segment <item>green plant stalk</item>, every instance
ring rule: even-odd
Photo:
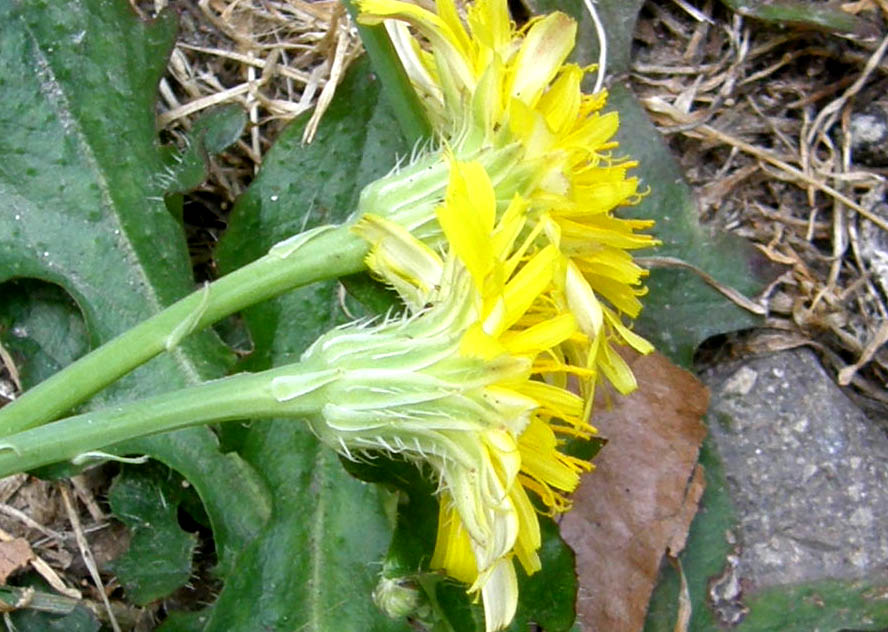
[[[117,379],[160,353],[171,349],[184,337],[242,309],[297,287],[321,280],[352,274],[365,269],[364,260],[369,248],[366,242],[351,232],[349,226],[340,226],[315,235],[290,252],[277,247],[261,258],[227,275],[184,298],[93,351],[29,390],[12,403],[0,409],[0,438],[52,421]]]
[[[236,420],[280,417],[303,418],[319,411],[328,401],[323,388],[323,380],[296,396],[283,401],[272,394],[273,378],[285,376],[290,380],[304,378],[311,381],[318,370],[309,364],[297,364],[253,374],[244,373],[113,407],[70,417],[0,438],[0,476],[74,459],[109,456],[100,451],[118,442],[203,424]]]
[[[358,10],[353,0],[342,0],[357,28],[359,35],[376,73],[384,88],[383,92],[394,110],[395,116],[407,141],[412,144],[433,137],[433,129],[428,119],[424,108],[418,97],[383,25],[366,26],[357,21]]]
[[[300,247],[298,255],[284,258],[270,254],[216,281],[203,290],[192,294],[115,338],[28,391],[15,401],[0,410],[0,438],[52,421],[114,381],[170,347],[170,335],[181,329],[173,347],[182,338],[244,308],[305,284],[355,273],[364,270],[363,260],[370,248],[363,241],[350,234],[347,226],[317,236]],[[432,136],[432,129],[423,108],[383,27],[358,25],[360,34],[406,138],[413,143]],[[354,18],[357,10],[351,1],[346,0],[346,6]]]
[[[79,606],[84,607],[102,622],[106,624],[110,622],[109,613],[101,603],[87,599],[76,599],[54,593],[38,591],[31,588],[25,588],[13,586],[3,586],[0,590],[0,599],[9,611],[21,609],[48,613],[56,615],[69,615]],[[110,603],[112,613],[118,624],[124,629],[131,629],[138,625],[140,610],[134,606],[128,606],[116,600]]]
[[[281,257],[271,253],[188,296],[98,348],[23,394],[19,399],[0,410],[0,438],[52,421],[114,381],[160,353],[171,349],[184,337],[244,308],[305,284],[359,272],[364,269],[363,260],[369,249],[368,245],[350,233],[347,226],[314,237],[300,247],[298,256]],[[432,129],[423,108],[383,27],[358,25],[359,31],[405,136],[413,143],[432,135]],[[354,18],[357,11],[353,3],[346,0],[346,6]]]

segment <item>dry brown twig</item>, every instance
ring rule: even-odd
[[[12,357],[0,341],[0,364],[5,367],[13,384],[18,392],[21,392],[22,387],[17,367]]]
[[[105,607],[109,622],[114,632],[122,632],[109,600],[91,550],[83,531],[78,513],[74,507],[68,487],[64,484],[60,484],[59,488],[69,520],[73,529],[76,541],[83,560],[97,589],[102,602]]]
[[[888,235],[888,213],[883,212],[886,170],[859,164],[851,153],[850,122],[851,113],[883,93],[888,73],[888,32],[872,43],[849,41],[837,47],[831,35],[789,30],[776,31],[757,24],[752,28],[717,4],[706,3],[700,11],[714,23],[700,22],[682,6],[651,2],[646,5],[636,30],[640,46],[633,68],[634,87],[655,123],[674,145],[691,182],[700,194],[700,217],[751,239],[769,259],[793,267],[760,299],[771,315],[767,322],[791,345],[812,344],[845,384],[850,383],[871,398],[885,389],[888,365],[882,324],[887,316],[886,293],[871,265],[873,232]],[[888,0],[851,7],[875,21],[875,7],[888,17]]]
[[[62,579],[49,564],[34,552],[34,558],[30,562],[31,566],[49,583],[51,587],[61,594],[74,599],[81,599],[82,595],[79,590],[66,586]],[[14,536],[1,529],[0,530],[0,541],[7,542],[14,540]]]

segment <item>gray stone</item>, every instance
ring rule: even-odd
[[[888,530],[881,528],[888,523],[888,438],[875,422],[867,418],[837,387],[810,350],[802,349],[756,358],[731,367],[721,367],[702,376],[712,391],[710,430],[722,458],[731,495],[740,519],[736,534],[736,572],[745,588],[752,589],[831,578],[852,579],[888,573]]]
[[[850,120],[850,132],[852,153],[854,162],[869,166],[888,166],[888,111],[884,102],[874,102],[861,111],[853,113]]]

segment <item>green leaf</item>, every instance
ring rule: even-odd
[[[393,514],[394,533],[383,563],[382,575],[391,578],[406,578],[428,570],[436,535],[436,528],[439,510],[435,494],[437,486],[428,471],[423,472],[415,464],[402,460],[392,459],[382,456],[366,461],[352,461],[341,459],[342,464],[348,473],[363,481],[379,484],[392,491],[395,504],[388,513]]]
[[[830,4],[808,2],[788,1],[776,2],[772,0],[721,0],[724,4],[741,15],[776,24],[812,28],[864,38],[874,38],[879,36],[879,30],[876,25]]]
[[[575,556],[573,550],[561,539],[558,525],[551,519],[540,515],[540,522],[542,545],[539,551],[542,567],[540,571],[530,576],[519,570],[519,604],[514,621],[508,629],[512,632],[520,632],[530,629],[530,622],[540,625],[545,632],[568,632],[574,624],[576,617],[575,603],[577,596],[578,583],[575,568]]]
[[[212,610],[209,608],[204,610],[196,612],[172,612],[155,631],[157,632],[203,632]]]
[[[23,384],[34,384],[43,380],[85,353],[89,345],[86,328],[81,313],[69,295],[55,285],[31,279],[16,280],[0,285],[0,295],[3,299],[0,303],[0,341],[12,355]]]
[[[787,587],[775,588],[748,596],[749,615],[735,629],[741,632],[768,632],[772,630],[783,630],[787,632],[806,632],[813,630],[828,632],[846,632],[852,628],[854,632],[883,631],[888,625],[888,602],[885,598],[885,577],[877,577],[869,580],[849,581],[829,580]]]
[[[243,547],[256,536],[271,513],[271,503],[269,490],[254,468],[235,453],[221,453],[217,436],[209,428],[199,427],[131,441],[120,447],[119,452],[148,454],[179,472],[193,485],[204,505],[211,523],[219,563],[215,571],[223,578],[230,573]]]
[[[185,149],[173,151],[166,160],[167,169],[162,178],[167,193],[184,193],[192,190],[201,185],[208,175],[210,157],[223,151],[239,139],[246,125],[247,119],[242,107],[236,104],[229,104],[214,109],[205,113],[195,121],[188,134]]]
[[[255,630],[315,630],[407,631],[406,623],[389,620],[377,610],[371,599],[382,557],[392,535],[379,489],[348,476],[332,449],[320,444],[303,423],[295,419],[253,423],[241,452],[275,491],[271,520],[240,557],[215,606],[206,632],[251,632]],[[300,231],[324,223],[342,221],[355,207],[362,184],[381,176],[396,163],[396,152],[406,150],[389,109],[379,104],[379,86],[362,62],[349,71],[322,121],[313,144],[305,146],[300,142],[307,116],[290,125],[265,157],[261,172],[233,209],[230,226],[216,254],[221,269],[227,272],[265,253],[271,245]],[[247,364],[254,369],[291,362],[320,334],[344,319],[332,283],[303,288],[245,311],[256,349]]]
[[[384,553],[391,534],[377,488],[356,480],[344,472],[334,452],[320,443],[300,421],[288,420],[256,424],[243,451],[244,456],[262,470],[270,487],[277,490],[271,520],[239,558],[237,567],[226,583],[213,610],[206,632],[235,632],[309,630],[320,632],[328,630],[351,630],[389,632],[409,630],[405,624],[388,620],[376,608],[371,599],[379,570],[378,563]]]
[[[0,79],[5,106],[0,113],[0,152],[9,157],[0,168],[0,280],[28,276],[54,282],[71,294],[83,312],[93,344],[107,339],[192,290],[193,284],[182,231],[164,209],[158,179],[163,170],[154,127],[153,112],[156,85],[163,72],[176,25],[167,14],[150,25],[138,21],[125,3],[60,3],[32,1],[0,4]],[[151,373],[168,375],[165,383],[179,386],[218,374],[224,355],[221,345],[205,335],[188,350],[163,358]],[[133,379],[126,386],[131,396],[158,391],[156,380]]]
[[[16,632],[98,632],[101,626],[98,620],[85,606],[77,605],[70,613],[60,616],[38,611],[25,609],[11,613],[10,618]]]
[[[436,611],[441,620],[433,629],[433,632],[483,632],[485,628],[483,609],[480,604],[472,602],[467,596],[464,585],[449,579],[438,580],[434,585]]]
[[[132,537],[128,551],[113,562],[112,567],[126,590],[129,600],[138,605],[144,605],[167,596],[188,581],[192,571],[191,559],[197,540],[196,535],[182,531],[178,521],[178,511],[183,495],[182,479],[166,467],[155,463],[139,467],[125,467],[115,480],[109,492],[109,502],[114,515],[129,527]]]
[[[82,313],[92,346],[106,341],[194,289],[184,234],[163,204],[162,163],[154,122],[155,93],[174,39],[175,21],[169,12],[150,23],[140,21],[126,2],[91,0],[61,3],[42,0],[0,1],[0,87],[5,99],[0,114],[0,152],[9,158],[0,165],[0,280],[26,276],[55,283],[72,297]],[[119,450],[147,453],[187,475],[205,501],[216,535],[223,570],[268,516],[267,496],[252,471],[238,456],[220,454],[217,440],[209,429],[198,428],[130,443]],[[169,390],[224,374],[232,356],[211,332],[203,332],[131,374],[93,400],[93,407]],[[29,336],[34,342],[60,336],[31,328]],[[42,351],[58,359],[64,345]]]

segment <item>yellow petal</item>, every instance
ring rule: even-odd
[[[586,210],[586,214],[603,213],[613,209],[635,195],[637,191],[637,179],[632,178],[615,182],[598,182],[588,185],[584,185],[575,181],[572,191],[572,197],[582,208]]]
[[[479,137],[476,142],[488,140],[488,135],[492,133],[498,125],[503,114],[502,86],[504,74],[502,63],[496,58],[487,65],[476,86],[472,98],[473,123],[475,127],[474,134]],[[473,139],[465,139],[462,147],[473,146]]]
[[[470,26],[473,37],[480,43],[498,53],[502,53],[511,41],[511,26],[507,0],[478,0],[467,7],[467,20]]]
[[[520,469],[521,463],[520,453],[511,433],[501,429],[491,429],[483,434],[483,439],[488,449],[491,461],[505,490],[510,488]]]
[[[574,240],[581,244],[590,242],[603,244],[625,249],[634,249],[650,247],[658,243],[651,235],[635,234],[631,231],[638,227],[635,220],[625,220],[601,215],[590,218],[582,223],[560,218],[556,218],[560,225],[563,240]],[[646,227],[650,224],[646,223],[641,228]]]
[[[367,260],[370,270],[395,286],[403,298],[414,308],[423,306],[428,296],[440,282],[443,269],[443,263],[440,257],[424,243],[418,240],[408,231],[398,224],[384,218],[368,213],[363,216],[351,229],[371,244],[372,248]]]
[[[515,436],[519,436],[526,428],[533,412],[538,406],[536,400],[507,387],[494,385],[483,388],[483,394],[484,400],[501,412],[507,421],[509,432]]]
[[[592,339],[596,338],[599,334],[603,325],[603,314],[602,307],[589,284],[574,262],[569,261],[567,265],[565,284],[565,292],[570,310],[574,315],[581,330]]]
[[[499,222],[491,237],[492,247],[495,256],[500,260],[505,260],[510,253],[511,248],[527,221],[527,210],[529,202],[516,193]]]
[[[564,389],[540,381],[528,381],[519,388],[522,393],[535,399],[539,403],[541,408],[555,416],[565,420],[582,416],[584,402],[580,397]]]
[[[563,67],[558,77],[549,89],[540,99],[537,108],[543,115],[551,130],[557,133],[562,133],[576,123],[582,97],[582,92],[580,84],[584,74],[582,69],[574,63]]]
[[[470,57],[468,37],[457,16],[451,0],[441,0],[438,8],[440,17],[414,4],[395,0],[358,0],[358,8],[360,12],[358,21],[363,24],[378,24],[387,18],[398,19],[408,22],[428,39],[435,53],[444,60],[444,64],[459,82],[465,86],[473,86],[475,80],[471,69],[467,63]]]
[[[557,441],[553,431],[545,422],[535,419],[530,424],[519,440],[519,447],[522,457],[522,472],[526,475],[530,476],[543,485],[549,486],[564,492],[571,492],[575,490],[579,482],[579,472],[588,468],[588,463],[560,454],[557,450]]]
[[[443,569],[450,576],[460,581],[470,584],[474,583],[478,576],[477,566],[469,537],[462,525],[458,515],[453,507],[449,494],[443,493],[439,500],[439,517],[435,548],[430,564],[431,568]]]
[[[557,346],[571,337],[577,330],[578,326],[573,314],[564,313],[525,329],[508,332],[501,337],[501,342],[511,355],[521,355],[532,352],[540,352]]]
[[[420,93],[440,103],[444,101],[436,78],[432,76],[428,62],[429,57],[419,46],[417,41],[410,34],[407,24],[396,20],[385,20],[385,26],[396,52],[411,80]]]
[[[541,545],[541,536],[536,512],[523,486],[519,484],[514,486],[511,493],[513,504],[518,515],[519,531],[515,546],[515,553],[527,574],[530,575],[542,568],[537,551]]]
[[[511,84],[511,95],[533,108],[545,89],[556,75],[573,47],[577,28],[575,21],[563,13],[555,12],[533,23],[527,33],[514,62],[515,72]]]
[[[595,114],[576,128],[573,132],[562,139],[561,145],[567,147],[580,147],[588,151],[592,151],[598,149],[613,137],[619,126],[619,116],[617,112],[610,112],[602,115]]]
[[[555,246],[549,245],[531,258],[506,285],[504,295],[507,312],[500,324],[499,332],[504,331],[513,325],[527,310],[540,294],[552,283],[555,266],[560,256]]]
[[[507,97],[511,99],[508,104],[509,114],[509,131],[520,140],[525,150],[525,156],[528,161],[541,157],[545,157],[554,145],[556,140],[541,114],[518,99]]]
[[[625,326],[617,315],[613,314],[610,309],[605,309],[604,314],[610,325],[617,331],[617,335],[624,341],[631,346],[638,352],[646,355],[654,351],[654,346],[648,341]]]
[[[494,260],[489,237],[493,228],[496,210],[496,203],[494,190],[486,171],[479,162],[461,163],[451,158],[451,176],[445,196],[445,203],[437,208],[437,217],[453,253],[461,260],[470,273],[479,292],[483,292],[486,277],[494,265]]]
[[[647,293],[646,287],[633,287],[627,284],[618,282],[605,276],[592,274],[585,274],[584,276],[596,293],[604,297],[621,312],[633,318],[638,317],[643,304],[637,298]]]
[[[485,632],[495,632],[504,628],[512,621],[517,607],[518,595],[518,587],[516,573],[511,559],[502,559],[486,572],[484,577],[479,579],[476,583],[481,591],[485,615]]]
[[[460,354],[467,357],[475,357],[488,360],[498,357],[504,353],[505,349],[501,343],[494,337],[485,332],[480,323],[475,323],[464,334],[460,344]]]
[[[577,255],[573,258],[584,275],[595,274],[606,276],[616,281],[630,285],[637,285],[644,277],[648,276],[649,272],[635,263],[631,255],[624,250],[598,244],[588,244],[586,251],[581,244],[576,251],[571,253]]]
[[[473,47],[472,41],[465,29],[459,17],[457,8],[453,0],[436,0],[436,4],[437,12],[440,17],[442,22],[446,24],[455,42],[466,59],[469,55]]]
[[[622,357],[611,347],[609,343],[605,342],[600,346],[596,361],[602,372],[620,393],[625,395],[630,393],[637,388],[637,382],[631,369]]]

